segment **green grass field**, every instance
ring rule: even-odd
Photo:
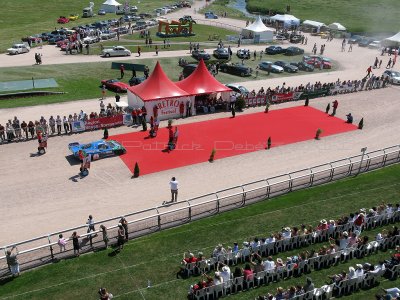
[[[397,33],[400,28],[400,22],[398,16],[398,12],[400,8],[400,1],[396,0],[382,0],[378,1],[374,0],[332,0],[328,1],[324,0],[289,0],[285,1],[277,0],[247,0],[247,9],[252,12],[258,12],[266,14],[269,9],[283,13],[286,13],[286,5],[290,5],[290,13],[299,18],[303,21],[308,19],[322,22],[328,25],[334,22],[338,22],[345,26],[351,32],[382,33]]]
[[[70,0],[66,1],[58,0],[30,0],[24,1],[2,0],[0,14],[0,30],[1,34],[0,45],[0,52],[4,52],[8,48],[15,42],[19,42],[22,37],[50,31],[56,28],[65,27],[69,28],[78,25],[91,23],[101,20],[106,20],[121,17],[114,14],[108,14],[104,16],[97,16],[90,18],[81,18],[75,21],[71,21],[65,25],[57,24],[57,20],[59,16],[67,16],[72,13],[82,15],[82,9],[89,6],[89,2],[95,3],[94,10],[96,14],[104,0],[92,0],[88,1],[76,0]],[[175,3],[175,1],[161,0],[154,0],[150,1],[147,0],[143,1],[130,1],[132,5],[137,5],[139,14],[140,12],[154,13],[154,9],[169,4]],[[119,2],[123,4],[124,0]]]
[[[383,201],[390,202],[398,201],[400,178],[400,164],[334,183],[292,193],[240,209],[204,219],[182,226],[130,241],[119,254],[113,255],[110,249],[63,261],[24,273],[19,277],[9,281],[5,280],[1,282],[0,298],[25,299],[96,299],[99,287],[106,287],[119,299],[185,299],[189,285],[199,281],[199,276],[183,280],[175,277],[183,252],[189,250],[195,253],[202,250],[208,257],[217,243],[221,243],[226,246],[252,238],[266,236],[273,232],[280,230],[282,226],[295,226],[301,224],[311,224],[316,225],[321,218],[332,219],[348,214],[362,207],[369,208]],[[382,259],[389,258],[391,252],[387,251],[372,255],[360,260],[356,260],[320,271],[314,271],[309,275],[314,281],[317,287],[323,285],[327,279],[327,275],[335,274],[347,269],[349,265],[365,262],[376,263]],[[229,299],[254,299],[255,296],[275,291],[278,286],[287,287],[299,283],[304,285],[305,275],[230,296]],[[374,294],[382,287],[394,287],[398,282],[383,281],[380,286],[368,291],[359,292],[342,299],[374,299]],[[378,228],[373,231],[362,232],[372,240],[377,231],[383,230]],[[278,255],[273,258],[296,254],[303,250],[297,250]],[[305,249],[319,249],[324,244],[316,244]],[[151,288],[147,288],[148,279],[151,281]]]

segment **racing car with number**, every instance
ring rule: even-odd
[[[72,152],[73,156],[79,159],[79,150],[81,150],[92,157],[92,160],[96,160],[102,158],[110,156],[126,154],[126,150],[119,142],[112,140],[99,140],[89,143],[85,144],[81,144],[77,142],[70,143],[68,146],[69,150]]]

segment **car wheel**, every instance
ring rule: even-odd
[[[240,74],[241,77],[244,77],[245,75],[244,71],[243,73],[242,71]]]
[[[105,56],[106,57],[110,57],[110,53],[106,53]]]

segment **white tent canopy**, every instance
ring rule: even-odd
[[[241,35],[245,38],[253,38],[254,42],[258,42],[263,41],[263,42],[272,41],[273,37],[274,29],[268,27],[264,25],[262,21],[260,16],[258,16],[255,22],[254,22],[242,30],[242,31]]]
[[[339,23],[333,23],[327,26],[329,27],[329,28],[333,30],[344,31],[346,31],[346,28],[342,25]]]
[[[325,23],[310,20],[306,20],[301,24],[317,28],[319,28],[327,25],[323,24]]]
[[[398,33],[391,37],[387,38],[383,40],[383,44],[387,46],[400,46],[400,32],[398,32]]]
[[[280,15],[278,14],[274,16],[269,19],[280,22],[283,22],[285,27],[296,26],[300,25],[300,20],[292,15],[284,14],[286,15]]]
[[[101,9],[105,10],[108,13],[114,13],[119,10],[123,9],[122,5],[115,0],[107,0],[102,4]]]

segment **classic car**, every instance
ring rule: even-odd
[[[53,35],[48,39],[48,43],[51,44],[55,45],[57,42],[62,40],[66,39],[66,35]]]
[[[112,57],[121,56],[129,56],[131,55],[131,51],[122,46],[114,46],[113,48],[107,49],[103,49],[101,53],[101,56],[105,57],[109,57],[114,56]]]
[[[393,84],[400,84],[400,72],[390,70],[386,70],[385,72],[384,70],[383,76],[386,78],[388,78],[389,82]]]
[[[247,96],[249,94],[249,90],[243,86],[242,85],[232,84],[226,84],[226,86],[233,90],[235,92],[242,95]]]
[[[296,62],[298,63],[294,62],[290,63],[290,64],[295,66],[298,67],[299,70],[304,71],[310,72],[314,71],[314,66],[301,61],[302,62]]]
[[[129,84],[127,84],[118,80],[119,79],[110,79],[108,80],[103,80],[101,81],[101,85],[105,85],[107,89],[114,91],[118,93],[127,92],[127,89],[130,87]]]
[[[102,9],[101,8],[98,12],[98,15],[106,15],[106,11]]]
[[[294,73],[298,72],[298,67],[295,66],[283,61],[276,61],[274,64],[283,68],[284,70],[285,71],[289,73]]]
[[[77,142],[70,143],[68,146],[69,150],[72,152],[73,156],[79,159],[79,150],[83,150],[86,154],[91,155],[92,160],[95,160],[109,156],[120,155],[125,154],[126,150],[119,142],[112,140],[100,140],[85,144],[81,144]]]
[[[375,41],[371,42],[368,46],[368,48],[373,49],[379,49],[381,46],[381,42],[379,41]]]
[[[236,54],[238,58],[243,59],[250,59],[251,53],[250,55],[250,50],[246,49],[239,49]]]
[[[182,75],[183,73],[184,78],[188,77],[191,73],[192,74],[197,67],[199,65],[195,64],[186,64],[183,68]]]
[[[319,69],[321,65],[321,62],[323,65],[323,69],[330,69],[332,68],[332,64],[330,59],[324,57],[318,56],[303,56],[303,62],[304,62],[315,67]]]
[[[285,52],[284,55],[291,56],[304,54],[304,50],[298,47],[288,47]]]
[[[358,46],[361,47],[367,47],[370,43],[374,42],[374,39],[368,38],[364,38],[358,42]]]
[[[220,65],[220,70],[225,73],[229,73],[229,74],[241,76],[241,77],[250,76],[252,72],[252,70],[251,68],[241,64],[237,63],[225,63]]]
[[[218,16],[212,12],[206,12],[205,14],[205,18],[208,19],[218,19]]]
[[[283,48],[279,46],[270,46],[266,48],[265,51],[266,54],[272,55],[285,53],[286,49]]]
[[[208,60],[212,57],[210,55],[203,50],[195,50],[197,51],[192,51],[192,57],[193,57],[198,60],[202,59],[204,60]]]
[[[358,35],[354,35],[352,36],[348,39],[348,43],[351,44],[356,44],[364,38],[363,36]]]
[[[268,61],[264,61],[260,63],[259,62],[258,68],[261,70],[268,71],[272,73],[283,73],[284,71],[285,70],[281,67],[276,65],[272,62]]]
[[[293,43],[300,43],[302,38],[302,36],[300,35],[291,35],[290,38],[290,42]]]
[[[69,18],[70,21],[74,21],[78,19],[79,17],[79,15],[77,14],[70,14],[68,18]]]
[[[213,55],[218,59],[227,59],[229,58],[229,54],[228,49],[224,48],[218,48],[213,51]]]
[[[7,49],[7,53],[11,55],[21,54],[24,53],[28,53],[30,51],[30,47],[25,44],[21,43],[22,44],[14,44],[11,48]]]
[[[183,24],[190,22],[196,24],[196,22],[190,15],[186,15],[182,17],[178,20]]]
[[[130,86],[138,85],[139,84],[146,80],[146,78],[144,77],[131,77],[128,82]]]
[[[100,41],[100,37],[96,36],[88,36],[84,38],[83,41],[84,44],[91,44],[96,43]]]
[[[64,16],[60,16],[57,20],[57,23],[62,24],[68,23],[70,21],[69,18],[68,18]]]
[[[109,31],[105,31],[101,33],[100,37],[102,40],[106,40],[111,39],[117,37],[117,32],[108,30]]]

